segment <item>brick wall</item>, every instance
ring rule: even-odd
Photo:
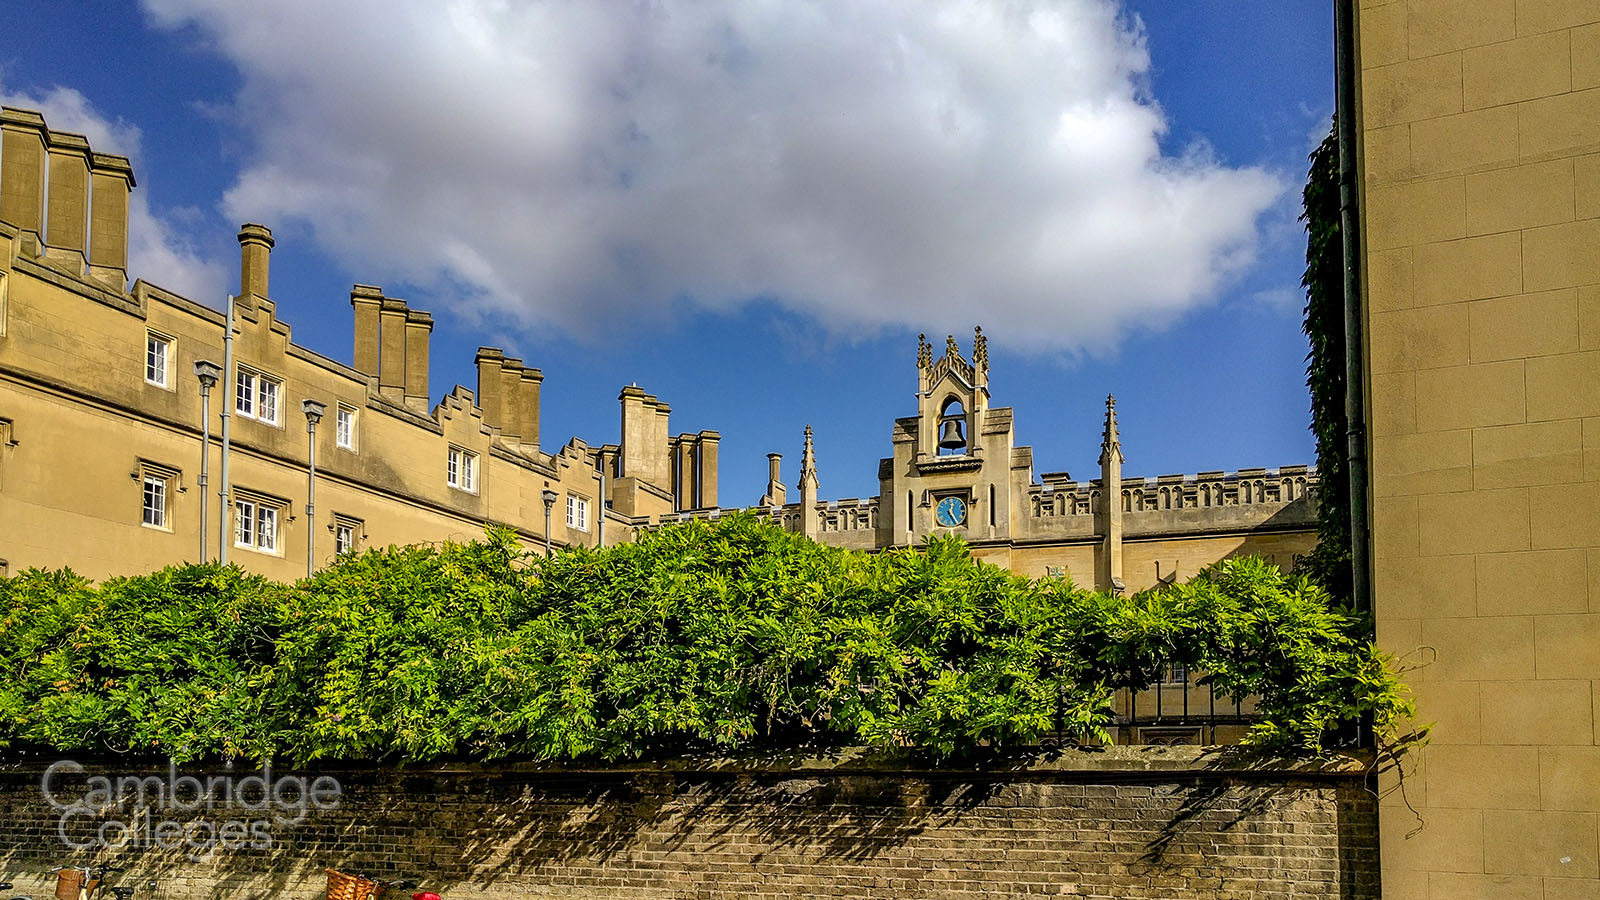
[[[324,866],[419,876],[448,899],[514,897],[959,897],[1037,895],[1136,898],[1376,898],[1376,808],[1355,762],[1316,768],[1237,766],[1195,748],[1116,748],[981,772],[938,771],[850,754],[830,759],[687,763],[580,770],[523,766],[327,769],[343,788],[336,808],[310,813],[301,824],[271,826],[272,847],[220,850],[208,861],[191,861],[181,849],[123,851],[132,864],[126,883],[158,882],[157,898],[317,897],[322,893]],[[0,770],[0,872],[23,891],[49,896],[48,867],[118,854],[69,851],[57,833],[61,814],[40,795],[42,763]],[[82,796],[90,775],[166,775],[165,769],[130,769],[102,762],[51,782],[58,801]],[[72,817],[67,834],[80,842],[95,832],[88,817]],[[249,813],[214,810],[203,817],[214,825]],[[152,817],[193,823],[197,816],[164,810]],[[190,768],[179,773],[211,777],[224,770]]]

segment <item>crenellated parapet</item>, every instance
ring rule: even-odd
[[[1316,497],[1319,481],[1315,467],[1292,465],[1275,469],[1253,468],[1230,473],[1219,471],[1123,479],[1119,499],[1123,512],[1132,515],[1151,512],[1249,506],[1279,506]],[[1042,483],[1030,487],[1028,507],[1030,518],[1045,519],[1093,515],[1100,507],[1102,482],[1098,480],[1078,482],[1054,480],[1042,475]]]

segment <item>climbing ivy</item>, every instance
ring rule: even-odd
[[[1346,381],[1342,236],[1340,225],[1338,146],[1335,128],[1311,154],[1308,178],[1303,194],[1303,215],[1307,236],[1306,266],[1301,283],[1306,292],[1303,329],[1311,343],[1307,359],[1307,381],[1311,402],[1311,429],[1315,436],[1319,478],[1318,545],[1301,563],[1301,570],[1325,586],[1332,596],[1347,602],[1351,595],[1350,517],[1347,459]]]

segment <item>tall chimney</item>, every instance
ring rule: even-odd
[[[697,445],[698,451],[696,455],[698,468],[696,478],[699,489],[699,505],[706,508],[718,507],[718,457],[720,438],[720,432],[705,430],[699,433]]]
[[[502,427],[503,390],[500,376],[504,358],[502,349],[489,347],[479,347],[474,360],[477,370],[477,390],[476,401],[485,422],[493,427]]]
[[[132,169],[126,157],[92,152],[90,159],[91,186],[90,205],[89,275],[119,292],[126,290],[129,202],[129,193],[136,185]]]
[[[248,223],[241,227],[238,237],[241,248],[240,288],[239,297],[258,297],[264,299],[269,297],[269,276],[270,252],[275,244],[270,229],[260,224]]]
[[[379,372],[380,350],[380,309],[383,293],[380,287],[355,283],[351,289],[350,301],[354,311],[354,345],[353,368],[365,374],[375,375]]]
[[[54,132],[48,134],[49,162],[45,256],[81,276],[86,264],[90,145],[82,135]]]
[[[397,403],[404,403],[405,387],[406,329],[408,310],[405,301],[391,298],[383,298],[380,303],[379,316],[380,321],[379,346],[379,390],[381,395]]]
[[[782,507],[786,501],[786,489],[781,480],[781,466],[782,454],[776,452],[767,454],[769,465],[769,481],[766,494],[763,496],[761,505],[769,507]]]
[[[430,313],[418,310],[408,310],[405,326],[405,361],[404,392],[406,405],[414,411],[424,415],[428,414],[430,397],[428,386],[429,378],[429,341],[433,323]]]
[[[518,399],[520,407],[521,438],[524,444],[531,445],[536,451],[540,442],[540,398],[543,375],[541,370],[534,368],[522,368],[520,375]]]
[[[619,396],[621,411],[620,438],[620,459],[618,477],[634,477],[654,483],[656,475],[648,460],[648,446],[653,436],[653,423],[649,418],[651,411],[646,404],[648,396],[643,389],[634,384],[624,388]]]
[[[513,358],[505,358],[502,363],[500,379],[501,389],[501,425],[502,435],[513,440],[520,440],[524,434],[523,411],[520,400],[521,386],[522,360]]]
[[[43,117],[36,112],[0,106],[0,196],[0,218],[18,226],[23,253],[39,255],[44,222],[44,209],[47,131]]]

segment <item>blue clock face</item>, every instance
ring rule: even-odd
[[[967,516],[967,503],[960,498],[951,496],[941,499],[936,506],[936,520],[939,525],[947,527],[955,527],[963,525]]]

